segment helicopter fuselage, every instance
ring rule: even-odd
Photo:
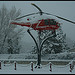
[[[11,22],[11,24],[13,24],[23,26],[29,27],[34,29],[35,30],[55,30],[59,28],[60,23],[57,22],[53,19],[43,19],[41,20],[37,20],[39,21],[35,23],[27,22],[26,23],[22,22],[18,23],[19,22]]]

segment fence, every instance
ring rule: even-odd
[[[14,70],[17,70],[17,64],[18,66],[25,67],[27,68],[28,67],[29,68],[30,65],[31,71],[33,71],[35,68],[34,66],[35,66],[36,60],[35,61],[34,60],[32,61],[32,60],[26,61],[26,60],[20,60],[20,59],[19,60],[16,60],[16,59],[11,59],[9,60],[9,59],[6,59],[4,60],[4,59],[0,60],[0,69],[2,69],[2,62],[4,66],[8,66],[8,67],[12,65],[14,65]],[[55,63],[58,62],[59,64],[60,65],[60,63],[59,63],[60,61],[53,61],[52,59],[51,61],[42,61],[42,65],[41,66],[43,67],[41,69],[46,70],[45,67],[47,67],[47,70],[51,71],[52,72],[54,68],[57,68],[57,69],[59,68],[59,69],[63,69],[64,68],[65,69],[67,66],[69,71],[72,72],[72,70],[74,69],[74,61],[73,60],[71,61],[71,60],[68,60],[69,61],[63,60],[63,61],[61,61],[61,63],[65,62],[66,65],[62,65],[62,66],[57,66],[58,64]],[[25,63],[19,63],[23,61],[23,62],[26,62],[26,66]],[[45,63],[45,62],[47,62]],[[67,62],[67,63],[66,63]],[[47,63],[47,64],[46,64]]]

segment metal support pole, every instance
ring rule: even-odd
[[[1,60],[0,62],[0,70],[1,68]]]
[[[41,60],[41,49],[40,51],[41,40],[40,35],[41,37],[41,31],[38,31],[38,39],[39,37],[38,41],[38,45],[39,49],[38,54],[38,64],[37,62],[38,68],[40,68]]]
[[[52,63],[50,61],[50,70],[52,73]]]
[[[29,28],[27,31],[33,39],[36,45],[37,49],[37,53],[38,57],[37,61],[37,65],[40,66],[40,58],[41,60],[40,53],[39,49],[40,50],[39,48],[40,44],[38,45],[35,39],[32,34],[31,35]],[[40,35],[39,35],[39,39],[40,39]],[[39,34],[40,34],[41,33],[37,33]],[[36,65],[36,67],[37,67],[37,66]]]
[[[41,35],[41,31],[39,29],[38,34],[38,44],[36,41],[32,34],[31,35],[29,28],[27,31],[33,39],[36,45],[37,49],[37,58],[38,56],[37,62],[37,66],[34,68],[38,68],[36,67],[40,68],[41,60],[41,53],[42,47],[45,41],[50,38],[54,36],[55,35],[51,36],[50,36],[46,38],[45,38],[42,42],[40,37]]]
[[[14,63],[15,67],[14,70],[16,70],[16,60]]]
[[[31,62],[31,71],[33,71],[33,62]]]

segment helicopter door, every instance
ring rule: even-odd
[[[56,25],[56,21],[52,19],[50,19],[50,25]]]
[[[45,25],[49,25],[49,20],[44,20],[45,24]]]

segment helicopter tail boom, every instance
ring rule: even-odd
[[[23,26],[31,27],[30,23],[21,23],[14,22],[10,23],[13,24]]]

